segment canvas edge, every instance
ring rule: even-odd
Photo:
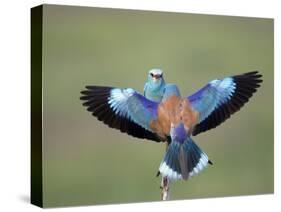
[[[31,199],[31,203],[42,208],[43,206],[43,185],[42,154],[42,37],[43,5],[41,5],[31,8],[31,109],[31,162],[31,188],[30,193]]]

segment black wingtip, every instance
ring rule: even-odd
[[[256,69],[255,71],[247,72],[242,75],[257,75],[255,74],[259,73]]]
[[[213,165],[212,161],[208,160],[208,164]]]
[[[160,173],[160,171],[158,171],[156,175],[156,177],[159,177]]]
[[[89,91],[87,90],[82,90],[80,93],[83,95],[85,95],[89,94]]]
[[[251,71],[253,72],[248,72],[240,75],[241,76],[243,76],[247,78],[251,78],[256,80],[258,82],[262,82],[263,80],[259,78],[261,78],[264,76],[258,71]],[[239,78],[239,74],[238,76]],[[235,77],[234,75],[233,77]]]

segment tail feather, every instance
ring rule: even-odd
[[[163,176],[167,177],[171,180],[178,180],[182,179],[186,180],[193,176],[198,174],[207,167],[210,162],[207,155],[196,145],[190,137],[186,137],[188,138],[182,143],[178,142],[171,142],[167,151],[161,163],[159,168],[159,172]]]
[[[193,169],[190,173],[190,176],[193,176],[200,173],[208,164],[208,162],[209,160],[207,155],[192,141],[194,145],[191,145],[191,151],[192,151],[195,153],[190,155],[193,157],[195,157],[195,161]]]
[[[179,162],[178,158],[178,154],[175,152],[179,152],[178,147],[178,145],[176,144],[171,143],[166,154],[165,154],[164,158],[161,163],[159,168],[159,172],[164,176],[166,177],[166,176],[170,179],[177,180],[182,179],[181,171]],[[173,148],[170,147],[173,146]]]

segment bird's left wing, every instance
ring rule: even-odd
[[[199,113],[199,123],[195,127],[192,133],[194,136],[200,133],[216,127],[230,117],[230,115],[238,111],[249,99],[260,85],[260,83],[263,81],[259,78],[263,77],[256,71],[251,72],[239,75],[228,77],[222,79],[218,79],[211,81],[204,87],[192,95],[188,97],[188,99],[193,109]]]
[[[144,138],[149,140],[153,140],[157,142],[164,140],[164,138],[161,138],[155,133],[150,129],[150,122],[157,118],[157,112],[158,104],[154,102],[147,99],[143,96],[134,90],[130,88],[123,89],[110,87],[96,86],[86,86],[86,90],[81,92],[82,95],[80,99],[84,101],[83,105],[86,106],[88,111],[92,112],[93,115],[98,118],[98,120],[102,121],[110,127],[115,128],[132,136],[139,138]]]

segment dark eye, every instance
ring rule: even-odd
[[[154,77],[154,74],[152,73],[149,74],[153,77]]]
[[[163,74],[160,74],[160,78],[162,78]]]

